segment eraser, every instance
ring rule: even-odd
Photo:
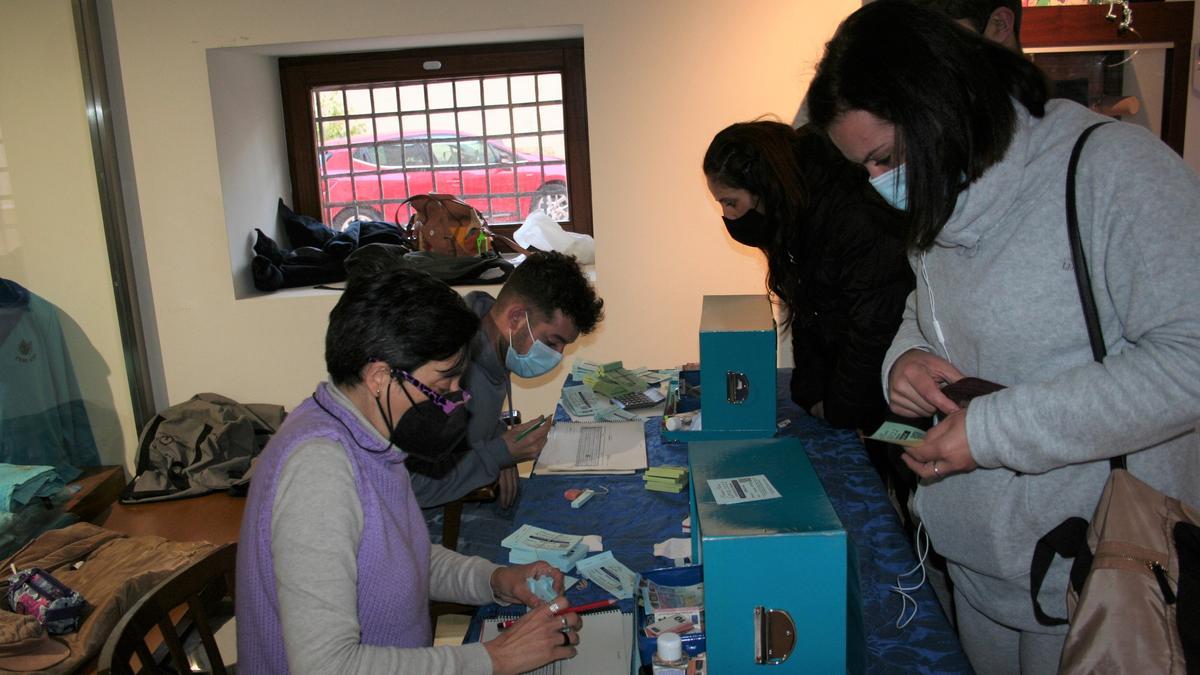
[[[592,489],[584,489],[571,503],[572,509],[577,509],[584,505],[595,493]]]

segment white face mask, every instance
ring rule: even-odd
[[[527,328],[533,343],[529,351],[524,354],[519,354],[512,345],[512,332],[509,333],[509,346],[506,354],[505,363],[508,370],[524,378],[537,377],[550,371],[560,363],[562,355],[533,336],[531,329],[528,312],[526,312]]]
[[[906,210],[907,202],[906,166],[902,164],[882,174],[870,179],[870,183],[891,206],[902,211]]]

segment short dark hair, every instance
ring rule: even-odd
[[[361,381],[361,369],[372,361],[383,361],[395,368],[411,371],[428,362],[446,360],[456,356],[455,369],[464,369],[471,356],[469,346],[479,326],[479,319],[467,306],[461,295],[442,282],[423,272],[403,269],[394,269],[350,278],[340,300],[330,312],[325,347],[326,366],[332,381],[339,385],[354,385]]]
[[[906,2],[873,2],[854,12],[840,25],[817,68],[806,97],[810,120],[826,131],[845,113],[860,109],[894,125],[896,133],[896,152],[903,160],[907,174],[908,246],[918,249],[928,249],[952,213],[959,193],[1005,156],[1015,132],[1017,117],[1014,98],[1036,117],[1042,117],[1049,94],[1048,80],[1036,66],[1021,56],[952,23],[948,17]]]
[[[530,254],[514,271],[505,283],[498,296],[498,301],[503,302],[516,297],[523,298],[547,318],[553,316],[556,310],[571,319],[581,334],[589,334],[603,318],[603,300],[597,297],[594,289],[588,281],[575,257],[558,252],[549,251]]]
[[[978,33],[983,33],[992,14],[997,8],[1008,8],[1014,15],[1013,35],[1019,41],[1022,6],[1020,0],[911,0],[915,4],[946,15],[955,20],[968,20]]]
[[[715,135],[705,154],[702,165],[706,177],[730,188],[745,190],[758,199],[772,233],[771,242],[762,248],[768,262],[767,287],[785,306],[784,327],[789,326],[798,307],[799,269],[790,258],[791,237],[804,229],[817,202],[825,198],[840,200],[844,195],[857,200],[884,202],[868,185],[865,171],[845,159],[823,133],[810,124],[795,129],[782,122],[761,119],[730,125]]]

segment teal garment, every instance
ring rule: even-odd
[[[0,512],[15,513],[39,497],[50,497],[55,495],[65,487],[65,482],[53,466],[16,465],[0,463]]]
[[[58,310],[52,305],[14,282],[0,279],[0,462],[31,465],[48,465],[59,469],[63,479],[70,480],[79,474],[77,467],[100,465],[100,459],[87,413],[58,318]]]
[[[60,507],[70,494],[61,475],[54,467],[4,464],[0,462],[0,559],[6,558],[22,545],[42,532],[69,524],[78,520],[73,515],[63,513]],[[47,505],[39,503],[44,497],[48,501]]]

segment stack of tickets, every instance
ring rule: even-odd
[[[647,490],[675,493],[683,491],[688,485],[688,472],[685,466],[658,466],[648,468],[645,472],[643,478]]]

